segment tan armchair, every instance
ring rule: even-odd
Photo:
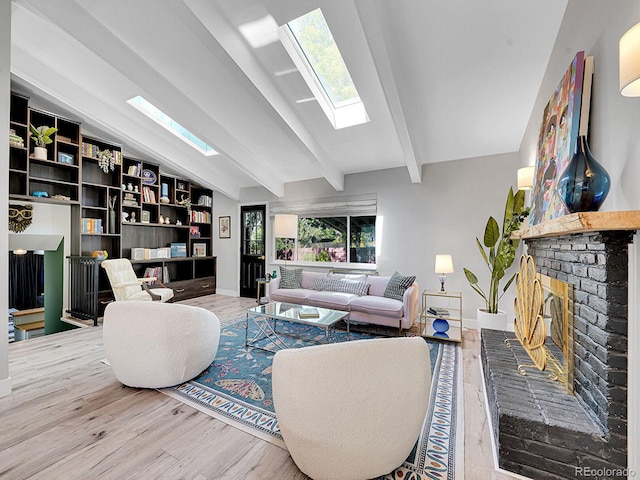
[[[137,278],[131,262],[127,259],[110,259],[102,262],[101,265],[106,271],[116,301],[155,301],[166,302],[172,299],[174,295],[173,290],[161,284],[162,288],[149,289],[148,284],[157,281],[157,277]]]

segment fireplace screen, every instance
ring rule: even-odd
[[[525,376],[527,367],[536,368],[541,371],[545,370],[549,372],[549,377],[562,382],[569,393],[573,393],[573,296],[572,285],[537,273],[533,257],[524,255],[520,259],[520,269],[516,276],[516,298],[514,302],[515,317],[514,328],[516,337],[533,361],[533,365],[522,364],[518,366],[519,372]]]
[[[574,356],[573,347],[573,285],[539,273],[538,277],[542,286],[544,299],[543,308],[543,316],[548,327],[547,334],[553,343],[562,353],[562,359],[563,369],[566,373],[566,385],[568,393],[573,393],[573,360]]]

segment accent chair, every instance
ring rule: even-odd
[[[376,478],[394,470],[408,457],[418,438],[427,412],[431,382],[429,348],[423,337],[402,337],[354,341],[278,351],[274,357],[272,375],[274,406],[283,438],[293,460],[303,473],[316,480],[350,480]]]
[[[125,302],[116,301],[107,305],[104,315],[103,328],[103,341],[105,353],[116,377],[120,382],[130,387],[147,388],[162,388],[180,384],[198,375],[208,367],[214,359],[217,352],[220,336],[220,322],[215,314],[203,308],[179,304],[141,301]]]
[[[165,287],[162,283],[162,288],[149,289],[148,284],[157,281],[157,277],[138,278],[129,259],[109,259],[101,262],[101,266],[105,269],[116,301],[155,301],[166,302],[172,299],[174,295],[173,290]]]

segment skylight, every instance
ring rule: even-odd
[[[175,121],[170,117],[139,95],[126,101],[132,106],[182,140],[206,156],[213,156],[219,153],[195,135]]]
[[[280,27],[278,36],[325,113],[333,125],[337,129],[369,122],[369,118],[331,32],[320,9],[316,9]]]

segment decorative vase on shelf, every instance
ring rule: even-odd
[[[170,199],[168,197],[168,184],[166,183],[162,183],[161,186],[161,193],[160,202],[164,204],[166,204],[170,203]]]
[[[40,147],[36,146],[35,148],[34,146],[34,158],[42,160],[47,160],[47,148],[45,147]]]
[[[110,209],[109,214],[109,233],[111,234],[115,234],[116,232],[116,213],[114,209]]]
[[[596,211],[600,208],[610,189],[610,178],[606,170],[595,159],[591,153],[585,136],[579,136],[575,153],[560,177],[557,189],[558,194],[570,213]]]

